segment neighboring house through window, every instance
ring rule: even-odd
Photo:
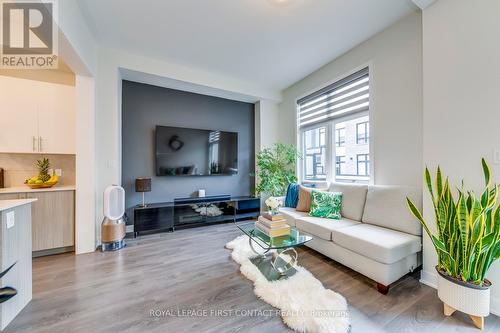
[[[356,126],[356,140],[357,144],[364,144],[369,142],[369,123],[370,122],[367,121],[359,123]]]

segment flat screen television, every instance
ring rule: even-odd
[[[156,176],[209,176],[234,175],[238,173],[238,133],[215,130],[211,130],[163,126],[156,126]]]

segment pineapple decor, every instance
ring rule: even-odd
[[[46,188],[54,186],[58,180],[58,176],[54,173],[51,175],[49,175],[50,162],[48,158],[44,158],[41,160],[37,160],[36,165],[38,169],[38,175],[26,180],[25,184],[32,188]]]
[[[43,160],[37,160],[37,166],[39,170],[39,172],[38,179],[42,181],[43,182],[47,182],[50,178],[50,176],[48,172],[49,171],[50,163],[49,159],[45,158],[41,159]]]

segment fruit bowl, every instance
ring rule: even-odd
[[[34,183],[32,184],[26,183],[27,187],[28,185],[31,189],[48,188],[49,188],[57,184],[57,181],[53,182],[49,181],[48,182],[36,184]]]

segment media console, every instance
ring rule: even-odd
[[[201,198],[182,198],[176,199],[172,202],[157,203],[149,204],[145,207],[136,206],[134,209],[134,236],[147,232],[172,231],[176,229],[193,227],[217,223],[230,222],[258,217],[260,210],[260,198],[247,196],[235,197],[224,195],[222,196],[209,196]]]

